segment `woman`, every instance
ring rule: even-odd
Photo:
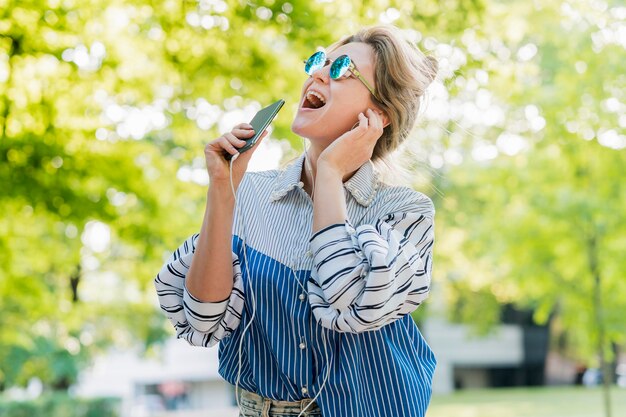
[[[175,251],[154,280],[161,305],[179,335],[193,345],[210,347],[219,342],[220,374],[235,387],[240,416],[409,417],[424,416],[430,397],[435,357],[409,314],[427,297],[430,286],[435,211],[431,200],[421,192],[380,182],[372,162],[381,161],[405,139],[416,121],[420,99],[437,70],[436,59],[425,57],[392,26],[368,27],[330,46],[327,56],[319,51],[304,63],[309,77],[304,83],[300,105],[291,131],[310,140],[310,148],[286,169],[246,173],[247,163],[258,145],[237,156],[230,167],[223,152],[234,154],[253,133],[250,125],[243,123],[206,146],[205,153],[210,180],[203,227]]]

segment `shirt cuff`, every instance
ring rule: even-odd
[[[202,301],[193,296],[187,289],[185,284],[183,295],[183,302],[195,315],[202,316],[218,316],[225,312],[227,308],[230,295],[224,301],[210,302]]]
[[[355,230],[348,220],[345,220],[344,223],[338,223],[327,226],[312,235],[310,239],[310,246],[311,252],[315,255],[323,245],[336,240],[346,239],[355,233]]]

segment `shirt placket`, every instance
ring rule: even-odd
[[[305,236],[294,244],[291,254],[292,261],[290,265],[296,275],[298,270],[303,271],[310,271],[312,264],[313,255],[308,245],[308,234],[306,231],[311,229],[312,206],[310,200],[307,195],[301,195],[300,201],[304,201],[305,206],[297,216],[298,220],[296,226],[295,236]],[[312,375],[312,364],[314,352],[310,344],[311,336],[310,310],[307,314],[298,315],[301,321],[297,326],[299,332],[297,335],[296,355],[300,360],[300,393],[303,398],[308,398],[310,395],[310,387]],[[298,288],[296,301],[299,305],[300,309],[308,309],[308,299],[306,291],[306,282],[309,277],[307,275],[304,280],[299,280],[300,284],[296,284]],[[300,193],[305,194],[305,190],[299,189]],[[293,279],[301,278],[294,276]]]

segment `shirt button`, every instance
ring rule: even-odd
[[[301,392],[304,394],[306,394],[308,391],[306,387],[307,386],[303,386],[301,389]]]
[[[305,300],[305,294],[301,293],[298,298],[301,300]]]
[[[313,257],[313,253],[311,251],[307,251],[306,254],[307,257],[311,258]]]
[[[306,348],[306,344],[304,343],[300,343],[299,346],[301,350],[302,348],[302,350]]]

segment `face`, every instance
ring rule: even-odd
[[[330,76],[330,64],[314,72],[304,83],[301,94],[301,98],[296,116],[291,127],[292,131],[300,136],[310,139],[314,143],[324,147],[331,143],[340,136],[351,129],[358,120],[358,114],[361,112],[365,113],[368,108],[381,110],[372,102],[369,91],[362,81],[348,71],[349,77],[333,80]],[[348,55],[359,71],[372,87],[374,84],[374,66],[375,58],[374,51],[368,44],[360,42],[353,42],[342,46],[327,54],[327,58],[331,61],[344,54]],[[306,108],[311,106],[306,97],[309,90],[314,90],[325,98],[325,104],[318,108]]]

